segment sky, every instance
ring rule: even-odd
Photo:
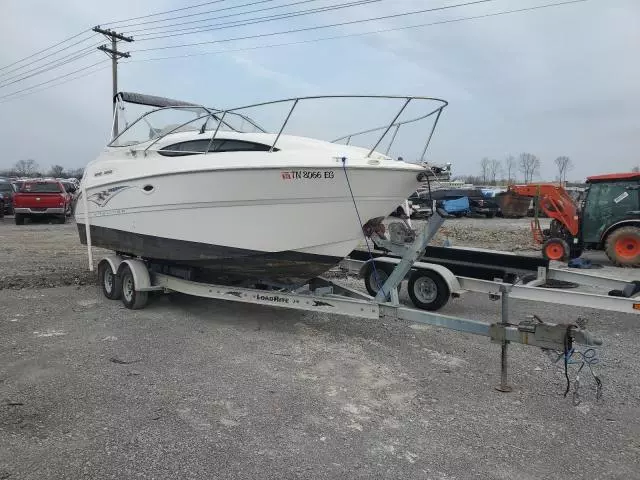
[[[144,35],[133,33],[135,43],[118,45],[132,56],[119,65],[119,90],[153,94],[226,108],[297,96],[346,94],[407,95],[443,98],[448,101],[425,159],[434,163],[452,162],[454,175],[479,175],[482,157],[499,159],[529,151],[542,159],[539,179],[553,180],[557,174],[554,158],[569,155],[574,165],[567,178],[582,181],[587,175],[625,171],[640,164],[640,96],[637,89],[640,84],[640,0],[596,0],[520,13],[294,45],[265,48],[256,47],[457,19],[557,2],[553,0],[496,0],[439,11],[306,32],[151,51],[144,49],[256,35],[463,3],[459,0],[382,0],[364,5],[317,14],[171,38],[143,41]],[[0,170],[22,159],[34,159],[44,171],[54,163],[75,169],[94,159],[108,141],[111,122],[111,66],[78,80],[53,82],[58,86],[16,98],[15,92],[106,59],[101,51],[49,72],[3,86],[9,78],[37,67],[38,63],[12,73],[9,64],[90,27],[201,3],[205,0],[111,0],[107,3],[81,0],[2,0],[0,67]],[[369,110],[351,104],[336,111],[313,104],[297,118],[296,128],[306,126],[320,137],[332,135],[343,118],[351,117],[356,130],[384,124],[392,119],[400,103],[376,106]],[[392,154],[415,160],[429,128],[406,130],[394,144]],[[315,0],[301,5],[218,20],[213,23],[338,4],[348,0]],[[176,16],[247,4],[250,0],[220,0],[214,4],[170,14]],[[152,61],[147,59],[208,52],[218,53]],[[115,29],[126,33],[162,23]],[[261,8],[257,6],[224,10],[226,14]],[[275,0],[260,6],[289,4],[294,0]],[[118,24],[123,25],[165,18],[158,16]],[[413,104],[410,115],[422,111]],[[203,17],[186,17],[173,23]]]

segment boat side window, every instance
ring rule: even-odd
[[[230,139],[232,140],[223,140],[219,146],[214,150],[217,152],[248,151],[269,151],[271,147],[268,145],[252,142]]]
[[[184,156],[204,153],[209,145],[210,139],[203,139],[187,141],[175,144],[164,147],[157,152],[164,156]],[[246,151],[269,151],[271,146],[258,143],[239,140],[235,140],[215,139],[210,148],[208,153],[221,152]]]
[[[194,140],[182,142],[167,146],[159,150],[158,153],[164,156],[185,156],[205,153],[211,139],[201,139],[199,140]],[[215,140],[212,145],[210,150],[214,150],[219,142],[218,140]]]

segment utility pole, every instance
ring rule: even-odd
[[[134,38],[125,36],[109,29],[103,29],[99,26],[93,28],[94,32],[99,33],[111,40],[111,48],[109,48],[105,45],[101,45],[96,48],[106,53],[112,59],[112,95],[114,120],[113,129],[113,136],[115,137],[118,132],[118,122],[116,109],[115,97],[118,92],[118,75],[117,71],[119,58],[130,58],[130,52],[121,52],[117,50],[117,43],[119,40],[127,42],[133,42]]]

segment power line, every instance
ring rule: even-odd
[[[137,39],[140,41],[147,41],[177,36],[197,34],[203,32],[233,28],[279,20],[320,13],[370,4],[379,2],[384,0],[358,0],[350,2],[335,4],[328,6],[291,12],[286,12],[274,15],[260,17],[244,20],[238,20],[230,22],[225,22],[198,27],[176,30],[176,32],[182,31],[187,33],[159,32],[159,35],[148,38]],[[170,33],[165,36],[164,33]]]
[[[8,75],[14,72],[18,71],[35,63],[37,63],[59,54],[61,52],[92,39],[98,35],[94,34],[91,36],[68,45],[39,59],[36,59],[23,65],[9,70],[4,72],[0,72],[0,77]],[[33,57],[60,44],[64,42],[60,42],[54,46],[48,48],[24,58],[14,63],[3,68],[7,68],[11,66]],[[77,36],[70,37],[70,39],[76,38]]]
[[[134,17],[121,20],[104,23],[104,25],[112,25],[116,23],[120,23],[135,20],[149,18],[156,16],[166,15],[167,14],[182,11],[212,4],[221,3],[227,0],[214,0],[200,4],[164,11],[137,17]],[[124,28],[122,27],[116,27],[119,28]]]
[[[0,88],[4,87],[49,71],[65,65],[79,59],[83,58],[88,55],[94,53],[95,44],[91,46],[74,52],[70,54],[43,64],[33,69],[23,72],[2,80],[0,80]]]
[[[282,43],[264,45],[208,52],[201,52],[189,54],[162,57],[138,59],[126,62],[124,64],[141,62],[166,60],[209,55],[221,54],[238,52],[303,44],[354,37],[356,37],[418,28],[422,28],[439,25],[494,17],[543,9],[585,2],[589,0],[568,0],[568,1],[546,4],[518,9],[502,11],[474,16],[463,17],[420,24],[382,29],[371,31],[325,37]]]
[[[0,104],[9,102],[47,90],[61,85],[65,85],[71,82],[94,74],[105,69],[109,68],[109,65],[105,65],[102,67],[97,69],[81,75],[76,76],[71,78],[67,78],[60,82],[49,85],[43,88],[36,89],[32,91],[13,97],[7,98],[4,100],[0,100]],[[59,77],[53,80],[57,80]]]
[[[203,19],[175,23],[173,24],[142,28],[138,30],[128,31],[130,34],[141,35],[151,35],[156,33],[139,33],[148,31],[174,27],[179,26],[216,20],[266,11],[282,8],[295,6],[303,4],[321,1],[322,0],[301,0],[299,1],[291,2],[280,5],[256,9],[243,12],[239,12],[223,15],[218,15],[214,17],[210,17]],[[213,12],[202,12],[202,14],[208,14]]]
[[[115,26],[120,29],[124,29],[137,26],[170,21],[177,20],[183,18],[189,18],[195,16],[229,10],[234,9],[261,4],[268,3],[276,0],[260,0],[244,4],[232,6],[205,12],[196,13],[173,17],[168,19],[153,20],[149,21],[119,26]],[[217,2],[211,2],[214,3],[219,3]]]
[[[53,45],[41,50],[34,53],[28,56],[18,60],[10,64],[0,67],[0,70],[3,70],[17,64],[34,57],[41,53],[45,52],[65,43],[78,37],[89,31],[89,29],[86,29]]]
[[[285,31],[275,32],[216,40],[191,43],[187,44],[171,45],[145,49],[135,50],[135,52],[140,52],[180,48],[191,46],[198,46],[208,44],[220,43],[257,38],[309,31],[322,29],[363,23],[401,17],[423,13],[446,10],[461,7],[492,2],[497,0],[476,0],[463,3],[438,7],[434,7],[429,9],[423,9],[371,18],[330,24],[293,29]]]
[[[0,100],[10,97],[16,94],[24,92],[28,90],[42,86],[63,78],[66,78],[72,75],[86,70],[90,68],[100,64],[106,62],[106,60],[102,60],[102,61],[92,64],[82,68],[54,78],[36,85],[22,89],[0,97]]]

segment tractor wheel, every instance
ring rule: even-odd
[[[551,238],[544,242],[542,246],[542,254],[544,258],[548,260],[561,261],[565,261],[568,259],[570,252],[567,242],[560,238]]]
[[[640,227],[636,226],[628,226],[617,229],[608,236],[605,243],[605,251],[610,260],[616,265],[625,267],[636,266],[640,266]]]

